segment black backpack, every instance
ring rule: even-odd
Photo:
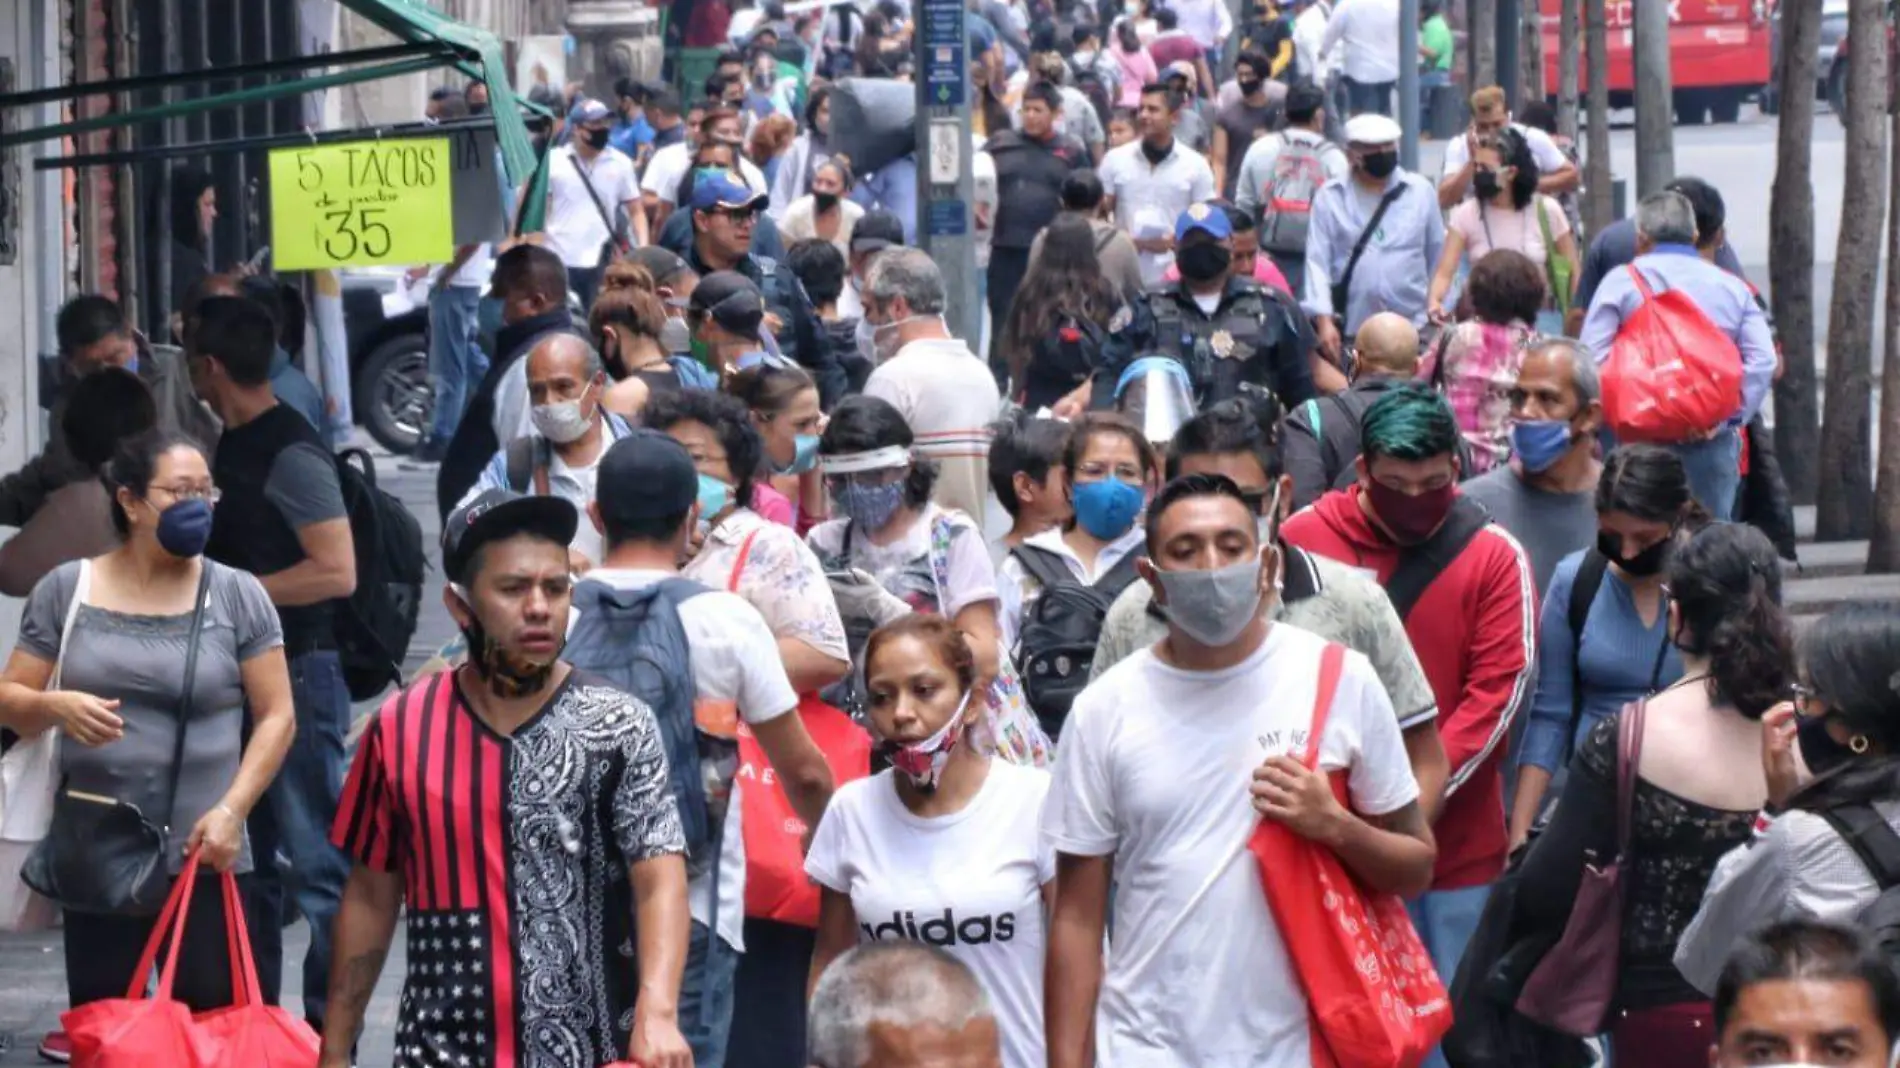
[[[1855,925],[1869,935],[1889,962],[1900,967],[1900,836],[1870,804],[1846,804],[1815,813],[1828,823],[1856,853],[1876,882],[1880,892],[1856,919]]]
[[[1135,555],[1132,551],[1092,585],[1078,582],[1060,555],[1045,549],[1025,545],[1012,549],[1012,555],[1041,588],[1041,593],[1023,614],[1014,657],[1026,699],[1051,739],[1057,739],[1075,698],[1090,681],[1093,657],[1108,611],[1119,594],[1136,579]]]
[[[1087,317],[1063,313],[1053,329],[1035,341],[1023,382],[1024,406],[1032,409],[1052,405],[1063,396],[1073,391],[1102,367],[1104,346],[1108,335],[1103,325]]]
[[[402,683],[402,665],[417,627],[420,601],[427,564],[421,528],[415,516],[394,496],[378,487],[373,458],[360,448],[338,453],[336,466],[354,547],[357,579],[354,592],[337,606],[334,629],[342,671],[352,701],[374,699],[389,685]]]

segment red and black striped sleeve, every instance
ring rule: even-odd
[[[369,869],[385,872],[399,871],[403,862],[400,818],[387,757],[386,734],[394,727],[403,694],[393,694],[365,731],[347,779],[331,834],[332,843]]]

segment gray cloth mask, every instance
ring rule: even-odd
[[[1262,600],[1260,558],[1256,556],[1247,561],[1211,570],[1156,570],[1155,574],[1166,596],[1165,610],[1170,621],[1200,645],[1216,648],[1231,644],[1258,614]]]

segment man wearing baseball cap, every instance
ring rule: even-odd
[[[725,484],[699,474],[684,446],[656,430],[640,429],[610,447],[600,466],[597,498],[588,513],[607,541],[605,565],[591,572],[576,592],[577,618],[568,652],[575,665],[629,665],[637,642],[669,679],[692,679],[683,710],[668,707],[677,693],[640,693],[663,719],[676,714],[696,724],[700,762],[688,772],[707,775],[706,810],[697,814],[706,833],[696,841],[688,834],[692,947],[680,986],[680,1026],[699,1065],[724,1065],[734,1006],[733,991],[739,955],[744,949],[745,866],[741,792],[754,784],[734,778],[737,727],[743,721],[756,739],[799,819],[816,828],[834,788],[832,773],[795,710],[798,699],[787,677],[773,633],[750,602],[724,589],[707,589],[677,575],[714,491],[725,492]],[[684,641],[645,641],[653,626],[589,625],[596,613],[664,613]]]
[[[1429,180],[1399,166],[1398,144],[1403,132],[1396,120],[1368,112],[1349,119],[1345,127],[1351,175],[1329,181],[1314,198],[1311,209],[1302,305],[1313,320],[1323,360],[1315,363],[1315,381],[1323,392],[1338,392],[1348,385],[1341,364],[1343,351],[1363,320],[1381,311],[1396,312],[1421,327],[1426,320],[1428,285],[1444,243],[1445,228],[1436,189]]]
[[[555,1068],[630,1060],[643,1065],[688,1068],[694,1061],[681,1029],[680,986],[689,948],[685,838],[655,709],[563,657],[571,603],[567,548],[579,516],[567,500],[491,490],[460,506],[443,526],[444,602],[470,643],[467,664],[422,678],[387,701],[366,729],[345,786],[331,837],[355,862],[334,929],[339,981],[331,987],[320,1062],[326,1068],[346,1066],[400,914],[407,911],[409,962],[396,1038],[399,1063],[498,1064]]]
[[[819,386],[822,405],[829,410],[843,396],[848,380],[832,349],[830,338],[804,290],[788,264],[750,251],[753,232],[769,198],[755,191],[729,172],[704,176],[696,183],[691,200],[693,242],[686,260],[703,279],[719,271],[735,272],[750,282],[763,295],[767,330],[773,335],[779,352],[804,368]]]
[[[1145,298],[1149,315],[1135,314],[1135,344],[1115,347],[1116,354],[1154,353],[1172,357],[1189,372],[1194,398],[1202,409],[1237,396],[1243,383],[1269,389],[1289,408],[1315,396],[1310,359],[1314,343],[1298,305],[1275,289],[1233,272],[1233,207],[1219,200],[1192,204],[1177,217],[1174,229],[1176,260],[1182,278],[1153,291]],[[1123,369],[1119,361],[1099,375],[1092,399],[1094,406],[1107,408],[1112,400],[1100,377],[1112,385]]]
[[[878,253],[893,247],[902,247],[906,244],[902,220],[889,210],[878,208],[866,211],[854,227],[849,247],[847,284],[839,300],[838,314],[841,319],[861,320],[863,312],[862,290],[871,262]]]
[[[584,306],[591,306],[599,285],[602,268],[614,249],[625,250],[649,243],[646,214],[640,209],[640,193],[633,160],[610,145],[614,112],[598,100],[584,100],[576,104],[571,113],[572,138],[566,146],[556,150],[548,166],[548,205],[545,232],[549,245],[561,256],[569,275],[569,284]],[[621,221],[622,211],[632,227]]]
[[[761,362],[790,365],[779,353],[763,328],[766,314],[763,293],[748,279],[734,271],[717,271],[701,280],[689,300],[687,311],[688,324],[698,345],[695,349],[709,368],[723,378]]]

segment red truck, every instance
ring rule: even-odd
[[[1671,69],[1674,91],[1674,109],[1678,123],[1693,125],[1711,121],[1729,123],[1737,121],[1743,101],[1759,94],[1771,79],[1771,30],[1766,0],[1669,0]],[[1610,105],[1615,108],[1630,107],[1633,94],[1632,32],[1634,0],[1606,0]],[[1541,0],[1547,95],[1554,99],[1557,91],[1558,47],[1562,0]],[[1586,70],[1580,72],[1580,88],[1587,88],[1588,76]]]

